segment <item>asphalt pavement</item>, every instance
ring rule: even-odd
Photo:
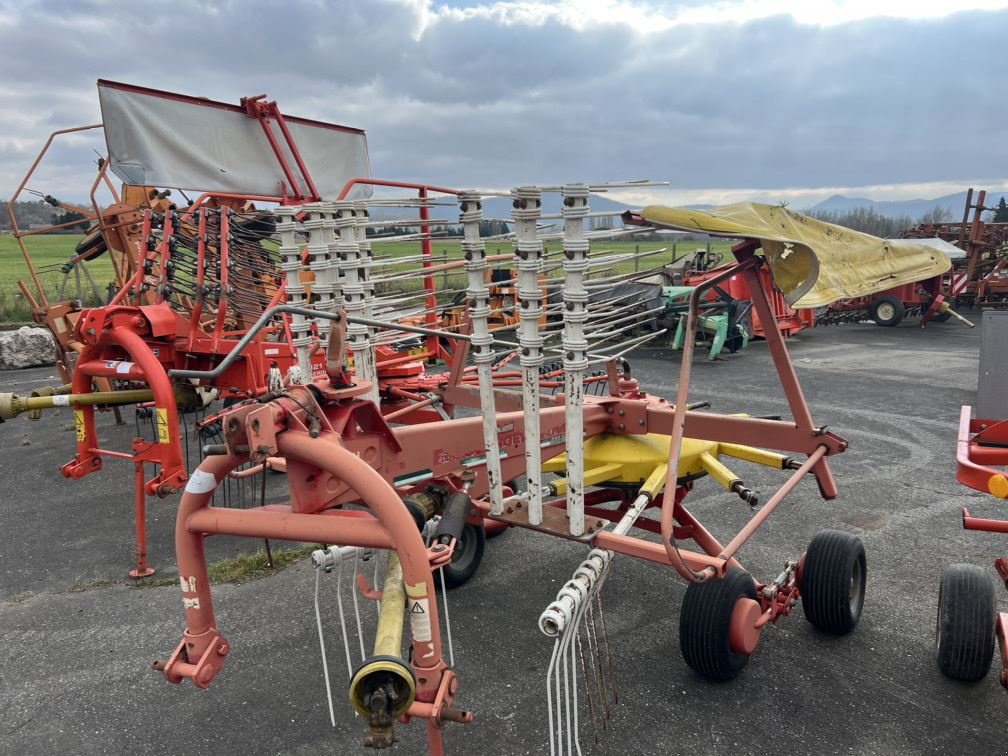
[[[868,585],[863,617],[854,634],[839,638],[817,632],[798,611],[767,630],[745,670],[732,683],[710,684],[688,669],[678,651],[678,619],[685,586],[673,570],[619,556],[604,589],[606,620],[620,700],[597,743],[586,723],[581,736],[585,754],[835,754],[1002,754],[1008,752],[1008,694],[997,682],[998,656],[986,680],[969,685],[946,680],[935,666],[933,640],[939,575],[944,564],[963,561],[983,566],[994,577],[993,559],[1006,553],[1004,536],[963,532],[959,512],[966,504],[979,516],[1003,516],[1003,505],[955,483],[955,437],[960,406],[975,402],[980,334],[951,322],[922,328],[909,322],[888,330],[869,323],[811,329],[788,344],[816,422],[849,440],[850,450],[832,460],[841,496],[824,503],[811,482],[801,484],[739,555],[753,575],[768,581],[825,526],[860,535],[868,553]],[[315,573],[307,559],[265,579],[214,588],[218,622],[233,651],[209,690],[170,684],[148,666],[177,645],[185,624],[177,585],[137,589],[125,578],[133,552],[133,473],[128,462],[110,462],[104,471],[77,482],[61,478],[58,467],[73,456],[72,413],[61,410],[37,423],[20,417],[0,427],[0,753],[215,753],[360,753],[365,726],[350,710],[332,574],[322,579],[322,610],[335,698],[336,728],[329,721],[313,605]],[[490,541],[479,573],[448,599],[461,705],[476,712],[473,725],[447,725],[446,750],[456,754],[548,754],[546,670],[553,644],[537,630],[536,619],[584,556],[584,547],[524,531],[510,531]],[[757,341],[744,352],[696,365],[689,400],[710,400],[716,412],[787,413],[765,344]],[[719,538],[729,539],[751,514],[744,503],[704,479],[688,497],[693,511]],[[174,576],[173,531],[178,498],[149,501],[150,553],[160,578]],[[635,373],[649,393],[674,396],[680,356],[652,347],[630,357]],[[22,393],[52,382],[53,370],[0,372],[0,390]],[[398,726],[399,753],[423,753],[424,725]],[[211,538],[211,560],[258,548],[262,542]],[[759,491],[770,491],[780,475],[739,464],[737,469]],[[124,445],[136,433],[132,419],[118,429],[105,414],[101,428]],[[363,606],[365,628],[373,624],[374,608]]]

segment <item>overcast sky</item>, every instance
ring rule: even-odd
[[[461,187],[506,188],[519,184],[647,178],[671,182],[671,188],[628,200],[676,203],[786,200],[800,208],[836,192],[882,199],[933,197],[974,186],[996,190],[1008,188],[1008,105],[1004,48],[1008,33],[1008,1],[992,0],[742,0],[515,2],[400,0],[287,2],[0,0],[0,197],[10,197],[50,130],[100,121],[95,80],[105,78],[237,103],[240,96],[267,92],[287,113],[365,128],[375,176]],[[82,138],[63,143],[32,187],[64,197],[83,197],[90,186],[99,141]]]

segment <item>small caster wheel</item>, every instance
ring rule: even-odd
[[[995,590],[992,579],[979,567],[965,564],[954,564],[945,568],[941,577],[936,628],[936,653],[939,669],[950,678],[972,682],[978,681],[987,675],[994,653],[996,623]]]
[[[727,681],[736,677],[747,664],[756,642],[740,647],[737,642],[733,643],[733,620],[740,611],[744,614],[754,606],[758,617],[759,612],[754,581],[746,571],[731,568],[723,578],[690,583],[686,591],[680,614],[680,649],[685,662],[698,674],[712,681]]]
[[[460,541],[456,545],[450,564],[446,565],[442,568],[445,586],[449,589],[460,587],[470,580],[476,573],[481,563],[485,549],[486,533],[483,524],[475,525],[467,523],[463,529]],[[439,587],[440,579],[434,582]]]
[[[847,635],[857,626],[863,609],[866,581],[866,558],[863,544],[858,537],[841,531],[827,530],[819,533],[814,537],[805,554],[800,588],[803,610],[807,620],[818,629],[836,635]]]

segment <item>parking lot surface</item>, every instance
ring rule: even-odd
[[[606,620],[616,668],[619,702],[596,744],[587,724],[581,734],[585,753],[999,754],[1008,752],[1008,695],[997,682],[998,657],[987,679],[971,686],[942,678],[934,662],[933,639],[939,575],[944,564],[963,561],[981,565],[994,577],[993,559],[1006,553],[1004,537],[962,531],[959,512],[965,504],[979,516],[998,516],[999,503],[955,483],[955,437],[960,406],[975,402],[980,334],[951,322],[922,329],[911,321],[893,329],[867,323],[812,329],[788,342],[816,423],[850,440],[850,450],[832,460],[841,496],[824,503],[811,481],[802,483],[739,555],[754,576],[769,581],[825,526],[847,530],[864,539],[869,573],[863,618],[852,636],[836,638],[815,631],[799,610],[767,630],[744,672],[733,682],[711,685],[689,670],[678,652],[678,616],[686,586],[671,569],[618,556],[604,588]],[[58,467],[73,456],[72,415],[63,409],[37,423],[20,418],[0,426],[0,712],[0,753],[121,753],[362,753],[363,723],[348,705],[332,575],[323,577],[322,602],[336,710],[336,728],[330,727],[313,606],[315,572],[306,558],[270,577],[215,588],[218,623],[233,651],[209,690],[168,683],[148,666],[175,648],[185,625],[177,584],[140,590],[127,584],[133,541],[132,469],[127,462],[109,462],[106,470],[77,482],[62,479]],[[586,553],[582,546],[514,529],[490,541],[479,573],[449,596],[460,705],[475,712],[475,723],[446,727],[446,749],[454,754],[537,754],[549,751],[545,680],[552,644],[536,627],[537,618]],[[716,412],[787,413],[764,342],[712,363],[699,352],[689,400],[709,400]],[[751,514],[746,504],[703,479],[687,499],[693,511],[719,538],[729,539]],[[630,356],[635,375],[650,393],[674,397],[680,357],[666,348],[650,348]],[[149,501],[150,553],[160,578],[174,575],[173,530],[178,498]],[[52,381],[50,369],[0,373],[0,391],[26,392]],[[397,753],[423,753],[423,722],[398,727]],[[258,548],[261,542],[211,539],[211,560]],[[736,468],[754,488],[770,492],[780,476],[739,463]],[[105,415],[102,428],[128,441],[134,426],[114,429]]]

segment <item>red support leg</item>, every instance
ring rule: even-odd
[[[146,497],[144,467],[143,461],[135,459],[134,464],[135,473],[136,555],[136,567],[129,572],[129,577],[136,579],[144,578],[154,574],[156,569],[148,565],[147,558],[146,513]]]

